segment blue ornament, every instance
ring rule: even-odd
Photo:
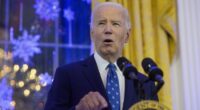
[[[72,21],[74,18],[74,12],[69,8],[67,9],[65,9],[64,12],[64,16],[68,21]]]
[[[59,5],[59,1],[57,0],[35,0],[36,4],[35,2],[34,8],[36,9],[35,13],[36,11],[36,15],[37,13],[41,19],[50,20],[56,20],[54,19],[58,18],[60,9]]]
[[[39,43],[38,45],[38,40],[40,39],[40,35],[29,35],[27,31],[25,30],[24,29],[22,36],[19,36],[17,40],[16,40],[12,38],[11,42],[13,45],[13,54],[14,58],[15,56],[20,58],[24,60],[26,62],[27,62],[31,59],[29,58],[32,57],[36,54],[42,53],[41,52],[41,51],[39,47],[38,48]]]
[[[39,77],[39,81],[42,86],[46,86],[51,84],[53,80],[52,76],[50,75],[46,72],[44,74],[40,74]]]

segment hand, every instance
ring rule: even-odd
[[[106,101],[102,95],[101,96],[99,92],[90,92],[84,96],[80,101],[78,105],[76,105],[76,110],[100,110],[108,106],[108,105]]]

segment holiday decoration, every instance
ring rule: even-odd
[[[8,5],[12,2],[5,0],[7,1],[2,3],[3,6],[7,11],[1,15],[6,17],[0,24],[0,32],[3,28],[6,34],[1,34],[0,51],[0,110],[43,110],[47,97],[50,88],[53,81],[53,76],[52,74],[58,66],[62,63],[69,63],[78,59],[83,58],[87,55],[90,48],[89,45],[89,38],[85,38],[85,36],[89,36],[89,18],[91,11],[91,4],[92,0],[46,0],[22,0],[14,2],[14,4]],[[10,33],[7,31],[10,27]]]
[[[10,70],[9,66],[6,66],[9,65],[13,64],[12,63],[12,53],[8,51],[9,52],[6,52],[2,49],[0,47],[0,68],[1,66],[0,75],[0,79],[6,75],[8,75],[6,74],[10,72]],[[6,65],[5,64],[6,61]]]
[[[44,100],[50,85],[51,84],[53,79],[51,75],[49,75],[46,71],[43,75],[43,73],[39,74],[36,68],[33,68],[28,65],[29,64],[17,65],[19,64],[15,64],[11,66],[5,65],[1,68],[0,69],[1,72],[6,72],[7,74],[2,78],[2,82],[0,82],[0,110],[13,110],[18,104],[22,103],[26,104],[22,101],[25,99],[30,99],[34,100],[40,98],[42,99],[39,99],[44,101]]]
[[[69,8],[67,9],[65,9],[64,12],[64,19],[65,17],[68,23],[68,36],[69,38],[68,43],[71,47],[72,45],[72,22],[71,22],[74,18],[74,12]]]
[[[82,0],[82,1],[87,3],[90,4],[91,2],[91,0]]]
[[[38,81],[39,81],[38,75],[37,74],[37,70],[35,68],[31,68],[29,65],[25,64],[21,65],[21,66],[17,64],[12,65],[14,66],[8,67],[6,68],[10,68],[9,73],[8,73],[6,78],[8,79],[9,83],[13,88],[14,89],[18,89],[18,91],[22,91],[20,93],[26,97],[28,97],[29,96],[31,92],[36,91],[40,91],[41,87],[41,86]]]
[[[5,52],[1,47],[0,49],[0,64],[2,64],[2,60],[6,60],[7,61],[12,59],[12,53],[8,51],[9,52]]]
[[[42,86],[46,86],[51,84],[53,79],[52,76],[50,76],[46,71],[44,74],[40,74],[39,77],[39,81]]]
[[[22,59],[26,62],[27,62],[31,59],[29,58],[32,57],[36,54],[42,53],[41,52],[41,51],[39,47],[38,46],[38,40],[40,39],[40,35],[29,35],[27,31],[25,29],[23,32],[22,36],[19,36],[17,40],[14,39],[12,35],[13,35],[12,32],[12,28],[11,31],[11,42],[13,45],[13,55],[14,57],[18,57]]]
[[[0,83],[0,110],[13,110],[15,105],[13,104],[14,102],[12,100],[13,90],[11,86],[7,83],[7,81],[6,76],[5,79],[4,77]]]
[[[41,19],[50,20],[56,20],[54,19],[58,18],[60,9],[59,6],[59,1],[57,0],[35,0],[35,2],[36,2],[34,6],[36,14],[38,14]]]
[[[67,9],[65,9],[64,12],[64,16],[68,21],[72,21],[74,18],[74,12],[69,8]]]

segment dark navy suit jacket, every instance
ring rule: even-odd
[[[107,101],[108,103],[108,100],[105,88],[101,79],[99,71],[93,55],[88,58],[82,61],[62,66],[58,68],[57,68],[53,82],[50,90],[48,96],[47,101],[45,105],[45,110],[74,110],[76,105],[79,103],[80,99],[84,97],[85,95],[91,91],[95,92],[96,91],[100,93]],[[123,110],[128,110],[131,106],[139,101],[136,88],[134,82],[131,80],[125,79],[125,97],[123,105]],[[154,88],[154,84],[153,82],[149,82],[144,84],[144,89],[147,99],[151,97],[152,89]],[[142,80],[146,78],[143,74],[138,74],[139,79],[143,79]],[[111,110],[109,104],[109,107],[104,110]],[[153,99],[157,100],[157,96],[153,98]]]

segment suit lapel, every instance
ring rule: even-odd
[[[90,56],[84,63],[84,65],[83,63],[85,70],[84,68],[84,73],[87,79],[90,83],[94,89],[96,91],[101,92],[99,93],[107,99],[105,100],[108,100],[107,97],[105,88],[101,79],[100,73],[99,73],[97,65],[94,58],[94,55]]]

